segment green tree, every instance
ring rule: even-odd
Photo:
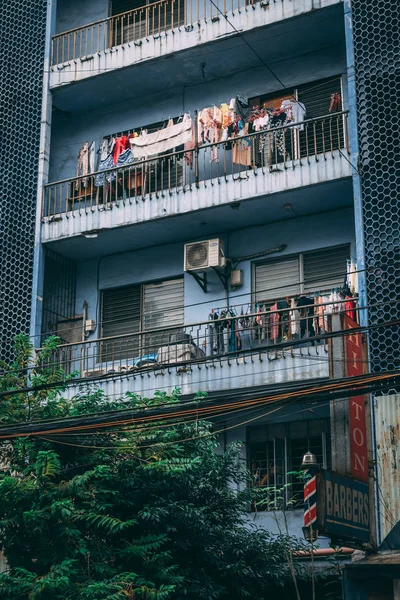
[[[121,599],[180,600],[249,598],[262,600],[280,591],[287,598],[294,597],[293,573],[285,558],[299,543],[283,535],[277,538],[244,519],[250,501],[246,470],[239,460],[240,444],[231,444],[224,453],[217,450],[217,441],[208,422],[168,426],[160,421],[149,427],[73,436],[59,434],[51,440],[36,437],[7,439],[1,446],[3,469],[0,480],[0,535],[9,570],[0,575],[0,598],[7,600],[117,600]],[[0,379],[0,391],[16,390],[1,399],[0,423],[7,424],[35,419],[77,416],[114,409],[146,407],[179,400],[178,389],[170,396],[159,392],[150,401],[131,394],[112,402],[99,390],[81,393],[70,402],[62,400],[62,388],[68,383],[65,375],[54,367],[57,339],[49,339],[32,369],[32,348],[25,337],[16,339],[16,361],[11,365],[2,365],[3,375]],[[55,382],[60,385],[57,390],[45,386]],[[304,575],[296,565],[298,577]],[[28,384],[33,390],[25,391]]]

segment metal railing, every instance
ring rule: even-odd
[[[345,304],[336,301],[294,308],[253,310],[246,313],[249,307],[230,307],[213,314],[213,319],[188,325],[170,326],[117,336],[60,345],[54,353],[46,367],[62,370],[79,378],[87,378],[140,373],[144,370],[167,368],[187,369],[196,364],[221,362],[225,357],[228,361],[243,358],[242,363],[255,358],[275,360],[281,356],[292,356],[296,353],[308,356],[314,346],[313,353],[324,355],[328,354],[328,339],[316,340],[312,338],[331,331],[331,315],[346,312]],[[282,349],[281,342],[288,342],[287,347]],[[355,302],[351,312],[355,314],[356,310]]]
[[[174,152],[155,158],[134,162],[126,166],[114,168],[49,184],[43,188],[42,217],[55,217],[64,214],[75,217],[83,212],[87,213],[96,209],[110,209],[119,204],[136,203],[181,192],[190,191],[193,187],[214,186],[230,180],[247,180],[251,172],[268,173],[271,178],[276,172],[299,168],[307,168],[312,160],[321,161],[331,158],[342,158],[341,149],[349,151],[347,130],[348,112],[341,112],[302,122],[301,126],[293,124],[271,130],[238,137],[212,144],[196,145],[193,149]]]
[[[218,0],[214,3],[203,0],[161,0],[150,4],[76,28],[55,35],[52,39],[51,65],[55,65],[67,63],[80,58],[88,60],[95,54],[126,43],[138,42],[143,39],[158,37],[162,34],[172,30],[184,28],[188,31],[192,30],[194,26],[202,21],[215,21],[232,12],[255,8],[256,0]]]

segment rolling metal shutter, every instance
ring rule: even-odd
[[[140,331],[141,286],[129,286],[121,288],[102,291],[101,314],[101,333],[102,337],[110,338],[126,334],[134,334]],[[122,359],[129,358],[136,358],[140,353],[140,336],[136,335],[130,337],[109,339],[101,343],[99,349],[100,353],[99,358],[99,362],[109,362],[113,363]]]
[[[298,99],[305,105],[306,111],[305,119],[316,119],[320,117],[326,116],[327,118],[307,125],[305,131],[300,131],[299,139],[300,157],[311,156],[316,153],[318,154],[344,147],[344,121],[342,115],[329,114],[329,110],[332,93],[342,93],[341,88],[341,77],[337,76],[321,82],[314,82],[298,88]],[[343,109],[341,105],[339,112]]]
[[[132,333],[137,333],[140,329],[141,286],[128,286],[116,289],[102,291],[102,337],[108,337]]]
[[[331,97],[332,94],[337,92],[341,94],[341,76],[337,76],[320,82],[313,82],[298,88],[298,100],[304,104],[306,109],[306,119],[310,119],[328,115]]]
[[[143,326],[144,331],[155,329],[160,329],[164,327],[177,326],[175,330],[159,331],[145,335],[145,354],[157,353],[159,348],[169,343],[173,335],[180,331],[184,322],[184,285],[183,278],[175,280],[171,280],[153,284],[144,285]]]
[[[343,286],[347,270],[347,260],[350,259],[350,247],[347,245],[341,247],[326,249],[319,251],[304,254],[304,292],[307,293],[317,291],[328,291],[335,287],[339,287]]]
[[[184,287],[183,278],[166,281],[158,283],[150,284],[144,286],[144,295],[143,320],[144,330],[154,329],[166,326],[183,325],[184,319]]]
[[[157,352],[159,346],[169,342],[172,333],[181,330],[184,322],[184,291],[183,278],[166,281],[153,284],[129,286],[102,292],[101,314],[102,320],[101,336],[114,338],[103,343],[101,348],[102,360],[110,361],[125,358],[134,358],[148,354]],[[131,334],[177,325],[177,329],[168,332],[158,331],[147,335],[128,337],[120,339],[116,336]]]
[[[268,263],[256,264],[255,269],[255,290],[256,302],[266,302],[282,298],[300,293],[300,281],[299,256],[294,257]]]

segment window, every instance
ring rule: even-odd
[[[124,358],[134,359],[156,353],[159,347],[170,342],[171,337],[181,330],[184,322],[184,296],[183,277],[149,284],[129,286],[108,290],[104,290],[101,294],[101,334],[103,338],[112,338],[102,343],[101,354],[101,361],[107,361]],[[143,332],[143,335],[126,336],[121,339],[115,339],[115,335],[136,334]],[[165,331],[161,330],[168,327],[173,327]]]
[[[328,469],[330,465],[329,419],[315,419],[292,422],[285,424],[257,426],[249,428],[247,441],[248,455],[248,462],[254,487],[268,487],[272,489],[275,502],[280,503],[283,495],[286,506],[290,500],[291,506],[300,506],[303,502],[303,482],[294,475],[288,473],[301,471],[301,464],[303,456],[308,450],[315,454],[320,468]]]
[[[318,291],[324,292],[343,285],[347,270],[347,262],[350,258],[350,249],[349,245],[322,249],[278,260],[255,264],[255,302],[271,304],[277,300],[291,296]]]

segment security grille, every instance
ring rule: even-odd
[[[29,333],[31,312],[36,203],[37,195],[43,76],[46,12],[47,0],[5,0],[0,3],[0,151],[1,155],[0,174],[0,357],[9,361],[12,357],[12,338],[19,332]]]
[[[369,320],[371,324],[400,319],[400,216],[399,205],[400,171],[398,167],[398,141],[400,137],[399,119],[391,118],[391,108],[398,105],[400,94],[400,82],[397,44],[400,19],[397,3],[384,0],[369,2],[363,0],[352,0],[353,28],[359,145],[359,168],[361,182],[365,254],[367,269],[367,300],[370,305]],[[370,331],[370,347],[372,367],[375,371],[398,368],[400,328],[397,324],[390,327]]]
[[[43,336],[57,332],[57,325],[62,321],[70,319],[75,316],[76,282],[76,263],[62,256],[47,250],[45,261],[44,285],[43,294],[42,331]]]

